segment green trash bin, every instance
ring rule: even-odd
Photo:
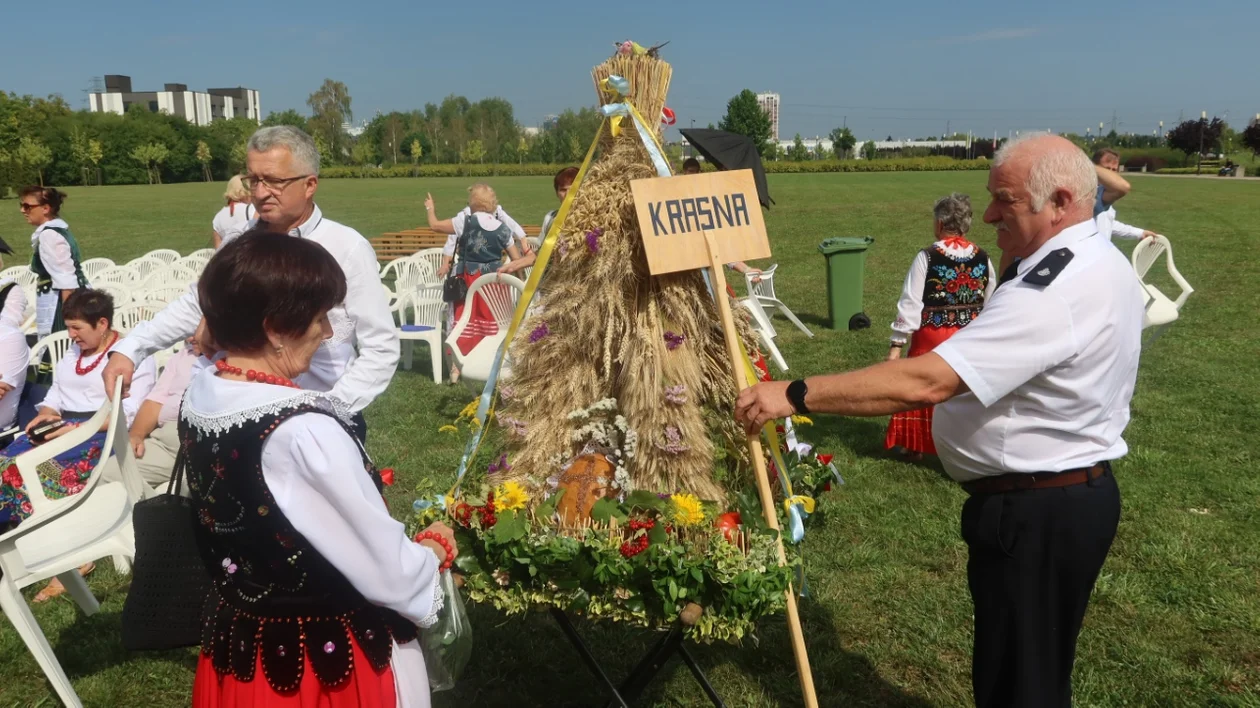
[[[862,329],[870,327],[870,319],[863,311],[863,294],[864,272],[867,248],[875,241],[872,236],[860,237],[834,237],[825,240],[818,246],[826,261],[829,313],[832,329]]]

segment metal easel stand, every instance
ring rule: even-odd
[[[612,697],[606,705],[607,708],[627,708],[638,699],[673,655],[678,654],[687,666],[713,705],[719,708],[726,707],[685,645],[683,627],[677,623],[659,640],[649,650],[620,685],[615,684],[601,666],[564,611],[552,607],[551,613],[592,674],[602,682]]]

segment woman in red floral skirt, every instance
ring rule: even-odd
[[[972,211],[969,196],[954,193],[939,200],[934,207],[935,241],[916,255],[908,273],[898,305],[898,316],[893,324],[889,360],[899,359],[908,343],[911,358],[931,351],[978,316],[997,284],[992,272],[992,264],[986,252],[966,238],[972,222]],[[932,437],[932,407],[894,414],[886,434],[885,448],[900,450],[909,460],[920,460],[924,453],[937,454]]]

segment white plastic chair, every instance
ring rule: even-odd
[[[0,271],[0,280],[11,280],[25,289],[31,289],[35,288],[37,284],[38,276],[26,266],[14,266]]]
[[[89,282],[93,281],[97,273],[105,269],[116,265],[111,259],[105,258],[92,258],[80,263],[84,274],[88,278]]]
[[[518,299],[524,288],[524,282],[512,275],[491,273],[480,276],[470,284],[461,316],[446,339],[461,373],[461,378],[478,381],[486,381],[493,366],[499,349],[506,336]],[[497,326],[497,333],[484,337],[469,353],[461,353],[457,342],[469,323],[473,309],[472,304],[476,295],[481,296],[487,303]],[[499,380],[507,380],[510,376],[509,362],[505,361],[500,370]]]
[[[0,536],[0,606],[44,672],[61,702],[74,708],[83,706],[21,593],[21,589],[56,576],[86,615],[97,612],[99,604],[76,569],[86,563],[110,556],[129,560],[135,557],[135,544],[131,518],[134,504],[146,495],[129,443],[125,417],[121,411],[121,380],[112,398],[90,420],[62,436],[18,456],[12,463],[22,479],[33,510],[16,528]],[[37,467],[87,440],[109,420],[110,424],[100,459],[81,492],[55,501],[45,497]],[[123,482],[102,482],[101,477],[111,449],[120,468]]]
[[[187,285],[169,285],[137,292],[134,296],[136,301],[143,304],[155,304],[162,308],[183,296],[189,289]]]
[[[126,306],[133,302],[133,297],[132,290],[127,286],[114,283],[100,283],[94,285],[94,289],[108,293],[113,299],[113,304],[117,308]]]
[[[199,277],[197,273],[186,267],[178,264],[174,264],[154,271],[139,285],[141,290],[151,290],[169,286],[186,286],[191,283],[197,281]]]
[[[788,371],[788,366],[780,351],[774,341],[776,334],[768,316],[757,299],[751,298],[744,298],[739,301],[740,305],[749,311],[751,318],[751,324],[761,343],[764,348],[781,371]]]
[[[175,263],[181,258],[181,254],[179,252],[172,249],[156,249],[146,254],[146,257],[158,258],[168,265]]]
[[[163,269],[169,264],[160,258],[149,255],[145,255],[128,262],[125,267],[132,269],[136,274],[140,282],[146,279],[154,272]]]
[[[442,380],[442,327],[443,311],[442,286],[437,284],[427,284],[410,293],[403,294],[399,298],[397,309],[400,324],[398,335],[402,344],[402,361],[404,369],[411,370],[414,344],[417,340],[426,343],[430,350],[434,383],[441,384]]]
[[[186,256],[177,261],[175,265],[181,266],[195,273],[199,276],[207,264],[209,259],[200,255],[193,254],[193,255]]]
[[[443,249],[439,248],[430,248],[428,249],[423,249],[410,256],[411,259],[422,261],[428,264],[431,269],[431,282],[436,283],[440,283],[441,279],[437,277],[437,273],[441,268],[444,257]]]
[[[50,334],[39,341],[30,349],[30,364],[37,367],[46,351],[49,354],[52,368],[55,369],[59,362],[65,355],[72,343],[66,330]]]
[[[129,266],[110,266],[100,270],[91,280],[94,287],[109,284],[121,285],[130,289],[138,287],[141,281],[137,271]]]
[[[1150,346],[1163,332],[1167,326],[1179,318],[1179,311],[1194,290],[1175,267],[1170,241],[1162,234],[1141,240],[1132,252],[1131,261],[1140,284],[1144,292],[1145,308],[1143,322],[1143,329],[1155,327],[1150,334],[1144,337],[1143,347]],[[1166,264],[1170,277],[1181,290],[1177,299],[1173,300],[1164,294],[1156,286],[1145,281],[1147,274],[1161,254],[1166,256]]]
[[[215,254],[216,250],[213,248],[202,248],[191,253],[188,257],[198,257],[203,258],[208,261]]]
[[[129,333],[139,322],[152,320],[162,308],[158,305],[151,303],[147,304],[134,304],[117,308],[113,317],[114,326],[121,334]]]
[[[435,278],[429,265],[426,261],[409,256],[392,260],[382,269],[380,277],[383,282],[393,277],[393,285],[390,289],[391,295],[390,301],[392,309],[396,309],[397,304],[403,296],[417,291],[422,284]]]
[[[776,295],[774,284],[774,276],[778,263],[758,273],[744,273],[748,295],[757,298],[762,306],[773,306],[807,336],[813,338],[813,333],[799,319]],[[760,278],[759,282],[754,282],[754,278]]]

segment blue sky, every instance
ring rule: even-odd
[[[349,85],[356,121],[379,111],[412,109],[455,92],[473,99],[499,95],[513,102],[520,123],[534,126],[550,113],[595,102],[588,70],[625,37],[647,44],[671,40],[663,55],[675,69],[669,104],[683,125],[717,123],[729,98],[743,88],[782,94],[781,137],[822,135],[844,122],[861,138],[909,137],[972,129],[976,134],[1038,129],[1082,131],[1118,116],[1120,132],[1150,132],[1162,119],[1169,128],[1180,116],[1223,115],[1238,128],[1260,110],[1260,0],[1017,3],[976,0],[952,3],[892,0],[877,3],[701,1],[610,3],[411,2],[395,0],[355,3],[308,0],[300,3],[63,1],[55,4],[15,3],[3,11],[5,30],[0,49],[0,90],[37,94],[59,93],[80,108],[91,77],[113,72],[132,76],[136,90],[153,90],[168,82],[186,83],[193,89],[242,85],[259,90],[264,112],[293,108],[306,112],[305,99],[328,76]]]

